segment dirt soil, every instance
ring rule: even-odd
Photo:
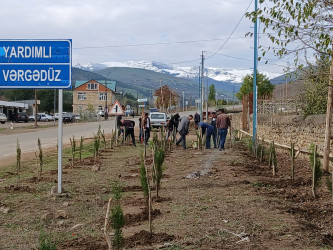
[[[111,196],[110,185],[111,180],[120,180],[124,187],[121,202],[127,222],[123,230],[126,249],[313,249],[333,248],[333,231],[332,227],[333,211],[332,199],[323,182],[318,191],[318,198],[312,198],[311,189],[311,173],[308,160],[297,159],[294,183],[290,179],[290,158],[287,152],[278,152],[278,176],[272,176],[272,172],[267,165],[252,157],[243,143],[239,142],[224,152],[214,149],[199,151],[190,147],[190,141],[195,139],[192,131],[188,139],[188,149],[174,146],[172,152],[167,154],[165,162],[165,172],[160,193],[161,197],[157,199],[153,190],[153,235],[148,234],[149,228],[147,217],[144,212],[145,204],[140,186],[139,172],[140,154],[143,149],[142,143],[135,147],[129,144],[102,152],[97,164],[90,158],[85,159],[81,165],[77,160],[75,167],[70,167],[69,160],[64,170],[63,181],[64,195],[50,195],[51,186],[57,186],[56,164],[51,160],[57,155],[49,153],[41,180],[36,182],[34,162],[23,163],[24,173],[21,178],[21,188],[16,188],[15,166],[0,169],[0,249],[38,249],[38,239],[42,231],[52,234],[57,241],[57,249],[108,249],[103,233],[104,222],[107,203]],[[94,164],[100,166],[100,171],[93,171]]]

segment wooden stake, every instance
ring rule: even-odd
[[[294,144],[292,141],[291,146],[291,153],[292,167],[291,172],[292,170],[291,175],[291,180],[294,181],[294,167],[295,151]]]
[[[313,170],[312,174],[313,172],[312,179],[312,193],[314,198],[316,198],[316,188],[315,183],[316,167],[316,158],[317,150],[317,146],[316,144],[313,152]]]
[[[109,247],[108,249],[111,250],[112,248],[112,243],[110,238],[108,234],[107,233],[107,229],[109,222],[110,205],[111,205],[112,198],[110,198],[108,202],[108,204],[105,218],[104,231],[103,229],[105,237]]]

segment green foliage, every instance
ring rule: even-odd
[[[100,137],[99,135],[95,135],[94,133],[94,141],[93,145],[94,151],[95,162],[97,158],[97,157],[99,153],[100,143]]]
[[[38,250],[55,250],[57,249],[56,244],[56,242],[52,234],[50,233],[48,234],[43,231],[42,231],[39,237],[39,245]]]
[[[104,149],[106,149],[106,139],[104,129],[101,134],[102,140],[103,138]]]
[[[299,96],[298,100],[301,105],[302,111],[304,116],[307,116],[317,114],[325,114],[327,107],[327,97],[329,77],[330,76],[326,73],[329,72],[330,62],[329,57],[323,57],[317,61],[315,65],[312,65],[303,70],[304,87],[303,91]]]
[[[159,192],[160,188],[161,180],[163,176],[163,164],[165,157],[165,150],[162,148],[156,148],[156,149],[154,152],[155,173],[153,176],[153,178],[156,184],[157,193],[157,197],[159,197]]]
[[[148,199],[149,191],[147,180],[147,175],[144,161],[143,156],[141,156],[140,173],[140,180],[143,192],[145,198]]]
[[[125,224],[125,218],[121,207],[120,204],[116,204],[112,209],[111,207],[111,215],[110,217],[111,221],[111,225],[114,230],[113,246],[117,249],[121,249],[124,243],[124,239],[122,231],[122,228]]]
[[[257,17],[262,25],[264,26],[263,31],[271,41],[273,45],[272,47],[262,48],[262,56],[265,56],[266,51],[271,51],[281,57],[290,53],[296,54],[295,64],[298,64],[300,55],[304,53],[304,57],[309,57],[306,52],[309,48],[316,53],[330,55],[332,51],[330,47],[332,43],[331,36],[333,21],[332,15],[333,9],[332,1],[322,0],[313,1],[295,0],[260,0],[261,6],[255,13],[255,11],[247,13],[246,16],[254,22]],[[287,48],[291,45],[290,49]]]
[[[82,153],[84,142],[84,138],[85,137],[81,136],[79,150],[79,155],[80,163],[82,160]]]
[[[215,85],[213,84],[209,86],[209,91],[208,100],[209,104],[214,105],[215,105],[216,99],[216,94]]]
[[[20,183],[20,179],[21,163],[21,150],[18,138],[17,140],[17,144],[16,148],[17,158],[16,166],[17,176],[18,180],[17,178],[17,187],[19,187]]]
[[[74,166],[75,160],[76,144],[76,143],[74,135],[73,136],[72,140],[70,137],[71,150],[72,158],[72,166]]]
[[[315,146],[316,145],[312,144],[310,146],[310,153],[311,151],[310,158],[310,164],[312,171],[314,166],[315,167],[314,172],[315,170],[315,181],[314,179],[315,186],[318,186],[322,177],[321,162],[319,156],[320,155],[316,152],[315,151]],[[316,158],[316,160],[314,163],[314,159]],[[316,154],[316,157],[315,156]]]
[[[17,174],[19,174],[21,166],[21,150],[19,141],[17,138],[16,154],[17,152],[17,160],[16,164],[17,170]]]
[[[274,85],[270,83],[270,82],[267,76],[263,74],[259,73],[257,73],[257,79],[258,97],[271,96],[273,92],[274,88]],[[241,87],[239,91],[235,95],[239,100],[243,100],[243,95],[246,95],[253,92],[253,74],[248,74],[248,75],[244,77],[242,86]]]
[[[123,187],[122,184],[118,181],[112,181],[111,184],[111,192],[113,195],[113,199],[117,201],[121,200],[122,194],[123,190],[122,192]]]

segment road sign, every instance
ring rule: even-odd
[[[139,108],[144,107],[145,107],[144,103],[143,105],[138,105]]]
[[[70,39],[62,39],[58,40],[0,40],[0,88],[15,89],[64,89],[71,88],[72,40]]]
[[[137,102],[147,102],[148,101],[146,97],[145,99],[138,99]]]
[[[109,114],[112,115],[124,115],[123,109],[122,108],[118,100],[117,99],[110,110]]]

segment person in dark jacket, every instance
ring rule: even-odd
[[[143,121],[143,127],[145,139],[145,144],[148,144],[148,141],[150,137],[150,133],[151,127],[150,118],[148,117],[148,113],[145,113]]]
[[[214,127],[213,126],[209,124],[204,122],[200,122],[198,125],[202,130],[202,137],[206,132],[206,149],[210,149],[211,136],[214,130]]]
[[[179,121],[180,116],[179,113],[176,113],[173,117],[173,124],[175,129],[177,130],[178,129]]]
[[[124,132],[122,126],[122,117],[121,115],[117,115],[117,123],[118,135],[118,139],[123,132]]]
[[[214,130],[212,134],[214,146],[214,148],[217,148],[217,133],[216,120],[217,116],[215,111],[214,113],[213,111],[212,116],[211,124],[214,128]]]
[[[130,135],[132,139],[133,145],[134,146],[136,146],[135,139],[134,130],[135,122],[131,120],[122,120],[121,122],[125,129],[125,138]]]
[[[182,117],[178,126],[178,131],[181,137],[180,138],[176,143],[177,147],[181,141],[182,143],[183,149],[186,149],[186,135],[188,134],[189,130],[190,121],[193,119],[193,116],[191,115],[187,116],[184,116]]]
[[[198,129],[198,125],[200,121],[200,116],[196,111],[194,118],[195,125],[195,129]]]

